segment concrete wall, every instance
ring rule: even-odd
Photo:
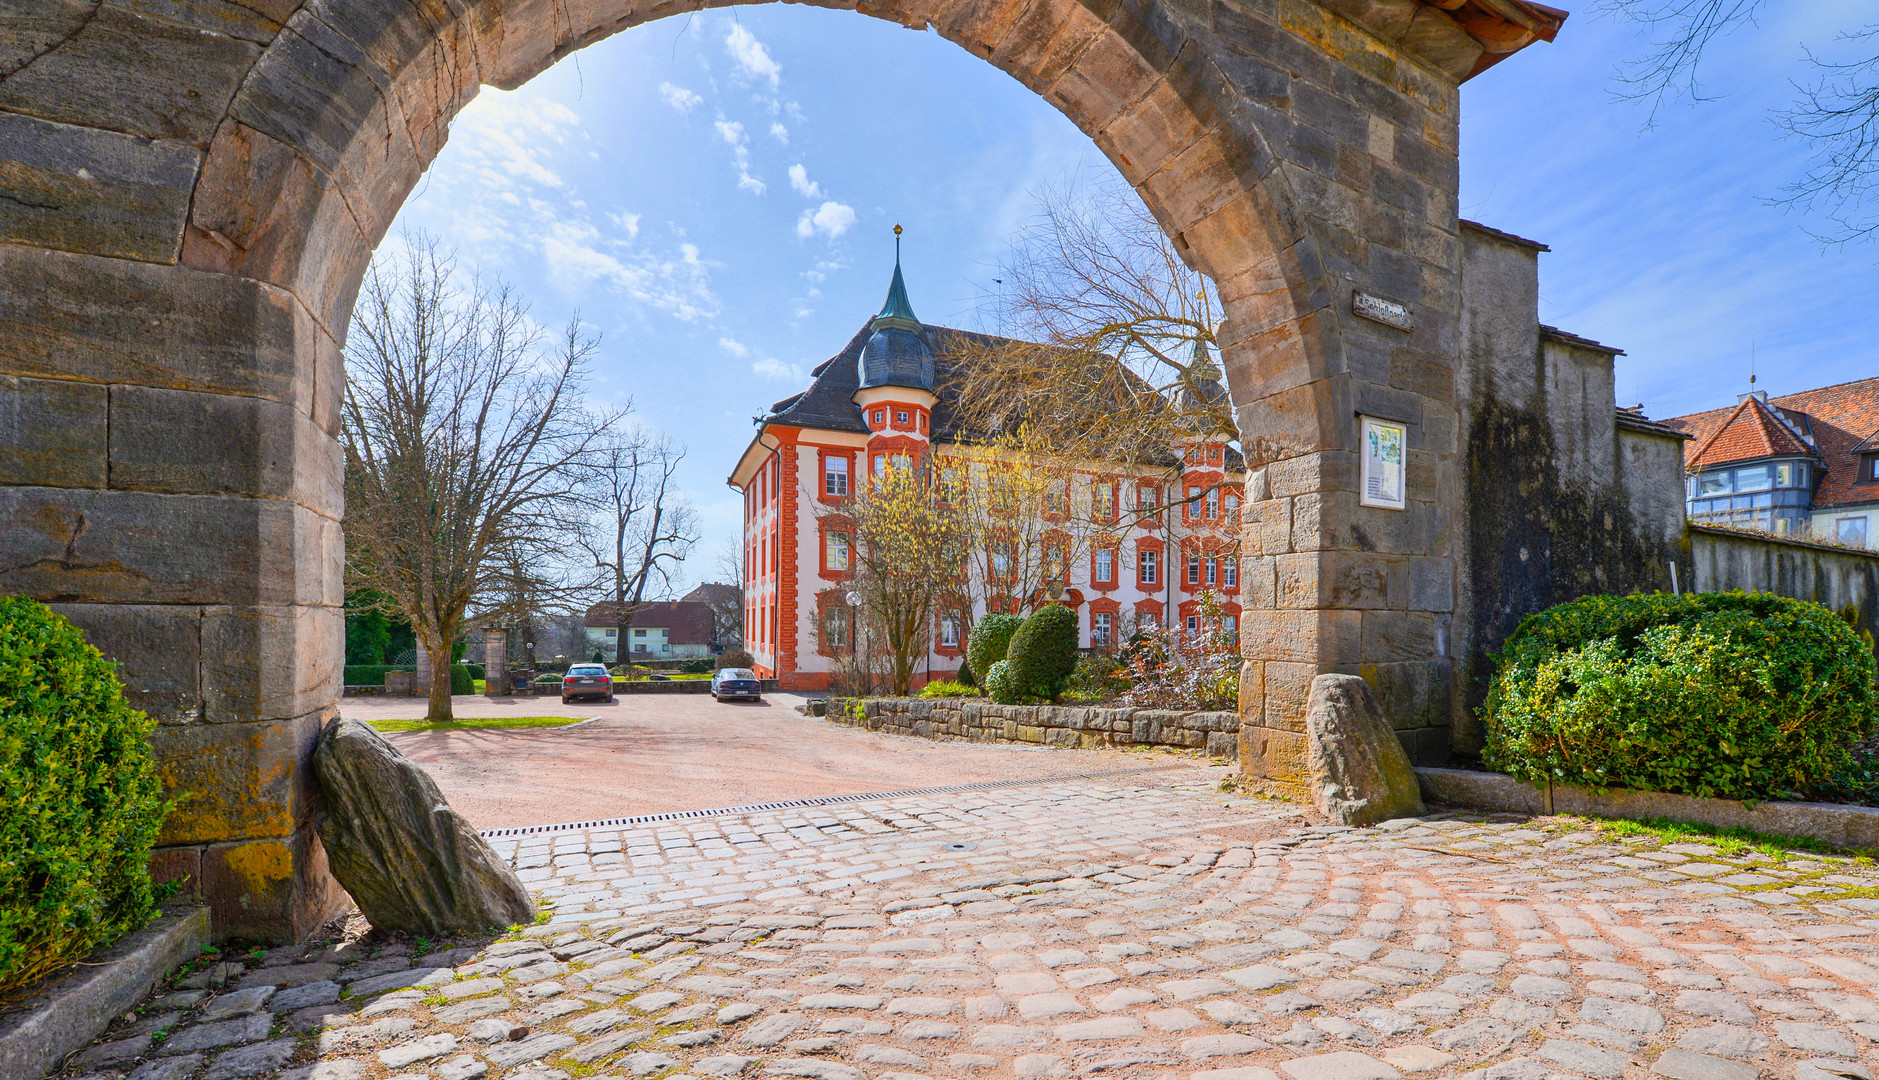
[[[1002,705],[975,698],[892,698],[863,700],[860,718],[850,712],[856,702],[839,698],[829,701],[827,720],[870,730],[941,740],[1020,743],[1081,748],[1138,745],[1157,745],[1206,750],[1210,757],[1231,758],[1239,755],[1239,715],[1234,712],[1173,711],[1117,707],[1042,706]]]
[[[1734,589],[1772,592],[1782,596],[1818,602],[1837,613],[1855,612],[1857,628],[1879,635],[1879,552],[1864,552],[1801,541],[1772,538],[1691,523],[1688,533],[1694,590],[1706,592]]]

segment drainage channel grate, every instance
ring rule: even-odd
[[[491,839],[563,831],[628,826],[786,809],[832,805],[875,800],[993,790],[1058,783],[1105,779],[1165,771],[1179,766],[1156,766],[1047,776],[1038,778],[833,796],[710,809],[678,811],[626,817],[536,826],[504,828],[482,831],[479,835]]]

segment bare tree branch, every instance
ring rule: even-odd
[[[1652,43],[1646,55],[1623,66],[1617,79],[1626,88],[1620,95],[1628,100],[1650,100],[1652,119],[1664,102],[1686,95],[1693,101],[1705,101],[1697,73],[1703,53],[1716,39],[1753,20],[1765,0],[1602,0],[1599,10],[1644,25],[1652,31]]]
[[[1879,233],[1879,217],[1865,210],[1879,184],[1879,51],[1849,62],[1830,62],[1809,52],[1808,61],[1819,74],[1812,86],[1796,85],[1797,103],[1775,117],[1777,125],[1813,150],[1806,175],[1786,188],[1782,204],[1821,211],[1839,226],[1834,232],[1815,234],[1822,242],[1843,243],[1867,239]],[[1839,35],[1839,40],[1857,44],[1870,51],[1879,45],[1879,27]]]

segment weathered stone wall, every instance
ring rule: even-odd
[[[857,701],[837,698],[830,701],[826,719],[845,725],[930,739],[1020,743],[1081,748],[1140,745],[1205,749],[1211,758],[1237,758],[1240,720],[1237,712],[1169,711],[1123,707],[1039,706],[1004,705],[973,698],[888,698]],[[862,717],[851,714],[857,704],[861,706]]]
[[[1776,538],[1693,524],[1688,527],[1694,591],[1707,592],[1735,589],[1772,592],[1781,596],[1817,602],[1839,614],[1853,613],[1856,626],[1879,637],[1879,552],[1864,552],[1831,546]]]
[[[1453,752],[1464,757],[1478,753],[1482,738],[1474,715],[1494,670],[1488,657],[1527,614],[1583,595],[1672,589],[1671,565],[1679,559],[1683,527],[1681,438],[1644,421],[1621,421],[1615,410],[1613,363],[1618,351],[1542,325],[1538,321],[1538,257],[1544,246],[1469,224],[1463,228],[1462,366],[1456,389],[1467,459],[1459,497],[1462,523],[1457,616],[1453,625],[1454,693],[1440,705],[1453,717]],[[1418,765],[1442,764],[1432,748],[1418,744],[1411,751]]]

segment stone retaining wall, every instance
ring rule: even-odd
[[[1238,755],[1239,717],[1235,712],[1181,712],[1122,707],[1041,706],[1002,705],[976,698],[883,698],[858,701],[837,698],[830,701],[826,718],[845,725],[932,739],[1024,743],[1085,748],[1108,746],[1155,745],[1205,749],[1210,757],[1229,758]],[[863,707],[861,719],[851,713],[856,703]]]

